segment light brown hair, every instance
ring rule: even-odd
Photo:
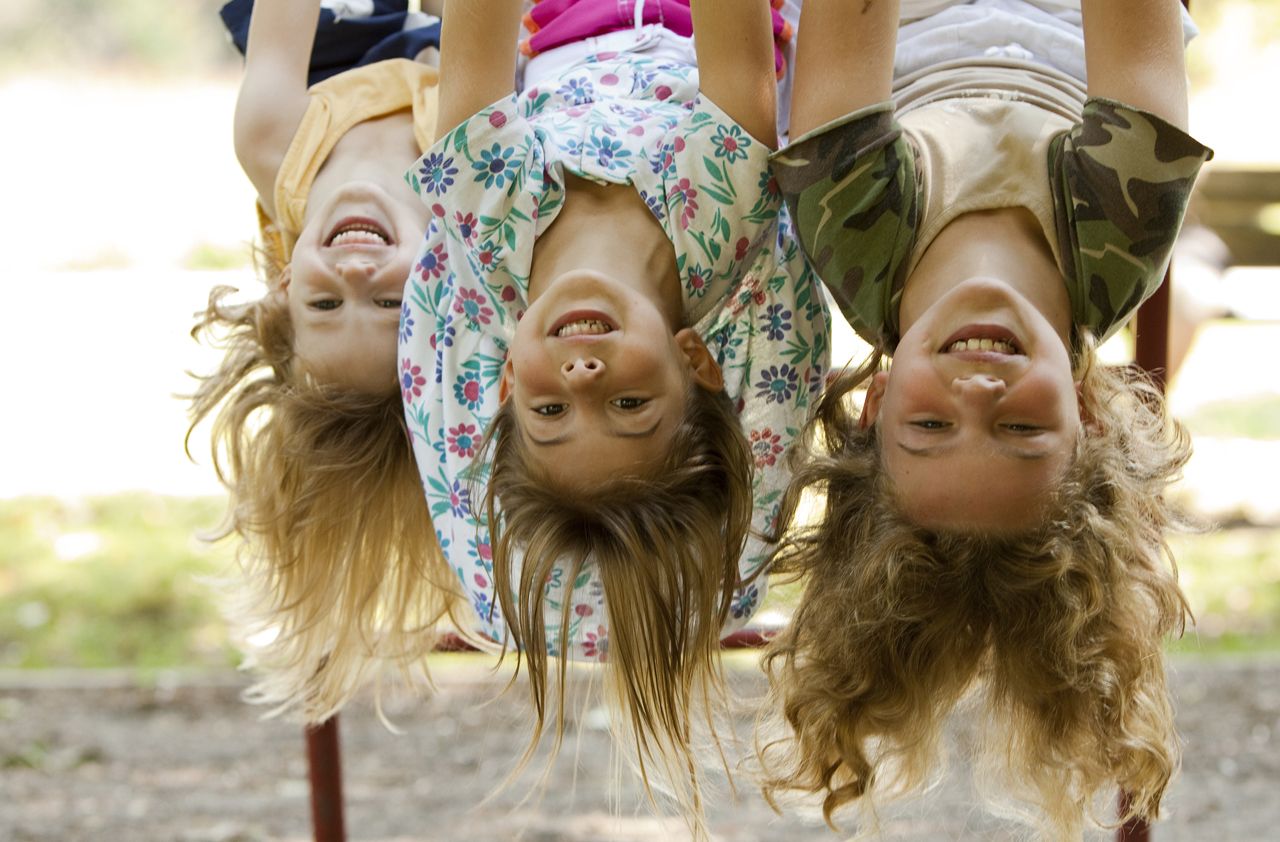
[[[750,527],[752,508],[752,463],[749,449],[729,397],[692,385],[685,412],[663,464],[651,478],[621,478],[604,487],[578,493],[552,487],[530,462],[509,401],[497,412],[489,437],[493,464],[485,501],[493,543],[494,576],[498,602],[517,650],[527,667],[537,724],[526,760],[553,717],[556,746],[563,736],[566,659],[552,678],[547,646],[568,638],[569,597],[557,627],[548,628],[544,584],[556,566],[566,566],[569,588],[587,563],[599,567],[609,627],[604,686],[621,713],[621,732],[627,736],[648,790],[649,768],[656,765],[695,828],[701,828],[702,814],[698,773],[692,746],[694,710],[709,710],[723,696],[718,643],[739,578],[738,565]]]
[[[879,367],[878,355],[854,373],[846,373],[825,393],[795,455],[795,473],[778,521],[787,527],[773,571],[803,579],[806,587],[790,626],[771,643],[765,658],[775,715],[760,728],[759,756],[766,773],[764,792],[771,799],[787,790],[822,794],[827,821],[839,808],[859,802],[874,822],[868,801],[907,793],[923,784],[939,758],[941,726],[961,698],[974,690],[993,723],[978,751],[998,771],[1005,794],[1039,809],[1033,818],[1056,839],[1079,835],[1084,816],[1106,823],[1092,812],[1096,798],[1118,784],[1129,796],[1126,815],[1153,819],[1180,756],[1165,680],[1162,643],[1166,635],[1181,632],[1188,611],[1165,535],[1184,524],[1164,494],[1190,455],[1188,436],[1167,414],[1160,393],[1135,369],[1101,367],[1087,341],[1080,368],[1085,429],[1041,527],[1023,535],[1003,536],[925,529],[903,518],[881,463],[876,430],[860,428],[848,398]],[[825,495],[825,509],[814,523],[799,523],[798,506],[805,491]]]
[[[415,669],[425,671],[425,656],[434,644],[436,623],[452,613],[460,598],[437,542],[412,455],[399,393],[365,394],[322,384],[300,369],[293,353],[288,311],[281,296],[273,292],[249,303],[231,303],[235,289],[217,286],[191,334],[205,337],[226,351],[216,371],[202,378],[191,400],[191,429],[210,416],[213,463],[231,498],[227,518],[211,539],[237,534],[242,541],[237,553],[243,575],[233,584],[230,610],[243,638],[262,631],[275,636],[265,645],[250,647],[246,665],[258,671],[258,681],[246,692],[249,699],[299,714],[308,722],[324,721],[354,695],[377,665],[394,664],[407,679]]]

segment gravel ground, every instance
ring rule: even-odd
[[[241,842],[310,838],[307,772],[302,734],[296,724],[259,718],[261,711],[239,701],[239,676],[161,679],[146,687],[118,675],[0,675],[0,841]],[[401,734],[388,731],[363,699],[341,716],[347,830],[351,840],[589,842],[688,839],[683,826],[639,805],[634,775],[617,775],[597,711],[580,717],[540,797],[522,798],[537,789],[531,773],[479,805],[511,767],[527,735],[521,686],[499,696],[504,682],[468,661],[437,669],[440,692],[426,701],[393,700],[387,709]],[[1153,830],[1155,840],[1274,839],[1280,820],[1280,658],[1232,662],[1175,661],[1173,681],[1186,751],[1183,770],[1167,798],[1168,818]],[[968,770],[956,763],[938,788],[883,815],[883,838],[895,840],[1016,839],[1020,833],[974,807]],[[716,842],[794,842],[838,839],[809,810],[774,815],[745,780],[736,803],[728,794],[710,799],[709,812]],[[762,690],[753,670],[734,671],[734,685],[742,696]]]

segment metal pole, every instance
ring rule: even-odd
[[[311,813],[315,842],[345,842],[346,838],[343,813],[343,798],[338,726],[337,714],[319,725],[310,726],[305,730],[311,799]]]

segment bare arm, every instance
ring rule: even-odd
[[[1089,96],[1115,100],[1151,113],[1184,130],[1187,126],[1187,90],[1180,2],[1176,0],[1083,0],[1082,7]]]
[[[517,44],[520,31],[521,0],[446,0],[442,20],[438,126],[441,134],[451,130],[473,115],[502,97],[514,93]]]
[[[772,21],[767,0],[692,0],[691,7],[699,72],[699,90],[754,136],[772,148],[777,146],[776,111],[776,80],[774,70]]]
[[[791,135],[796,137],[861,108],[888,100],[892,92],[893,70],[899,14],[899,0],[805,0],[797,40],[791,123]]]
[[[274,216],[273,197],[276,175],[306,107],[308,66],[320,9],[320,0],[258,0],[254,6],[246,48],[245,74],[239,91],[234,118],[234,142],[237,156],[246,174],[257,190],[264,207]]]

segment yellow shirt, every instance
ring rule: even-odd
[[[405,109],[412,109],[415,138],[421,152],[432,146],[436,126],[438,73],[434,67],[407,59],[390,59],[351,69],[316,84],[309,89],[310,101],[277,174],[274,187],[274,202],[278,219],[272,220],[259,203],[257,209],[263,248],[271,258],[285,265],[290,260],[293,246],[302,228],[308,196],[315,177],[340,139],[357,124]]]

